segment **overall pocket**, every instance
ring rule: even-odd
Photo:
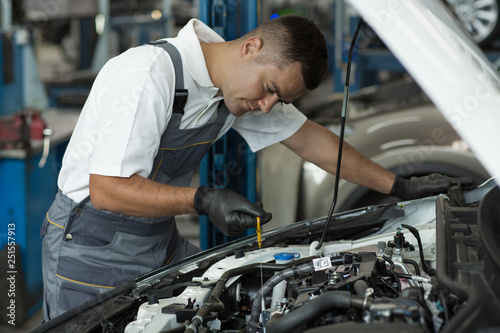
[[[120,263],[114,262],[106,257],[105,253],[101,253],[100,262],[94,264],[90,259],[88,251],[80,258],[64,257],[60,257],[57,268],[57,275],[65,282],[69,282],[95,288],[103,288],[109,290],[133,280],[149,268],[141,267],[129,268]]]
[[[92,293],[100,293],[111,289],[133,280],[139,276],[161,266],[165,262],[167,243],[175,227],[173,218],[157,219],[132,217],[103,210],[98,210],[93,207],[90,201],[79,203],[72,211],[72,218],[68,221],[60,249],[56,272],[61,287],[58,303],[61,307],[72,306],[92,297]]]
[[[107,226],[106,220],[94,213],[95,209],[90,209],[77,207],[75,210],[75,215],[68,225],[66,233],[65,239],[79,245],[100,247],[109,245],[114,239],[116,232],[111,226]]]
[[[57,267],[57,273],[61,279],[100,288],[112,288],[132,280],[140,275],[157,268],[163,265],[167,254],[167,245],[175,229],[173,218],[154,222],[149,219],[128,217],[105,211],[97,210],[90,206],[82,207],[82,212],[69,223],[67,232],[59,253],[59,261]]]
[[[110,244],[100,247],[80,245],[67,240],[62,245],[56,271],[61,283],[82,285],[101,292],[112,289],[125,283],[132,281],[141,275],[149,272],[162,266],[166,257],[166,236],[155,236],[145,237],[116,232],[115,236]],[[74,291],[68,290],[63,292],[70,295]]]
[[[146,236],[165,235],[172,229],[171,218],[148,218],[134,217],[116,213],[109,211],[95,209],[90,202],[87,204],[75,207],[73,218],[69,221],[65,231],[66,235],[65,239],[79,245],[100,247],[109,245],[116,236],[116,232],[139,236]]]

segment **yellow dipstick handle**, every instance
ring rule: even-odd
[[[260,217],[256,217],[257,227],[256,225],[257,238],[259,249],[261,249],[262,241],[262,233],[260,221]]]

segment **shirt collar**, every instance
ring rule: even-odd
[[[214,85],[210,78],[200,43],[200,41],[209,43],[218,42],[224,42],[224,39],[201,21],[197,19],[191,19],[179,32],[178,36],[179,38],[183,58],[190,73],[195,80],[200,86],[209,87],[214,87]]]

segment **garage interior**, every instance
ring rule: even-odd
[[[41,324],[42,285],[40,225],[58,190],[57,179],[66,147],[97,73],[108,60],[132,47],[165,37],[173,37],[193,17],[201,19],[227,40],[235,39],[273,15],[298,14],[314,20],[324,34],[329,53],[329,73],[319,88],[308,92],[294,103],[308,118],[339,134],[348,48],[359,18],[354,8],[339,0],[124,0],[2,0],[0,9],[1,23],[0,56],[2,67],[0,78],[0,210],[1,290],[9,290],[9,276],[15,275],[16,325],[9,324],[5,316],[0,317],[0,332],[29,332]],[[346,141],[387,169],[407,177],[438,173],[456,177],[471,176],[480,184],[490,177],[489,173],[471,153],[468,145],[445,119],[401,64],[369,27],[365,26],[360,34],[352,61],[350,99],[346,127]],[[273,220],[264,226],[264,231],[301,221],[326,216],[333,199],[334,177],[277,144],[256,153],[251,152],[237,133],[231,131],[214,144],[197,171],[191,185],[233,189],[253,202],[262,201],[265,209],[273,213]],[[495,22],[488,22],[489,33],[481,34],[470,21],[471,9],[462,1],[443,0],[462,22],[492,63],[500,69],[500,33],[499,4],[496,0]],[[240,238],[226,236],[211,225],[207,216],[183,215],[177,217],[178,230],[189,241],[205,250]],[[341,180],[336,213],[373,204],[396,202],[395,198],[380,194]],[[15,253],[15,267],[7,267],[10,253]],[[2,295],[0,308],[5,309],[9,305]],[[255,229],[250,229],[241,237],[255,234]]]

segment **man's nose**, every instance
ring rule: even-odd
[[[274,105],[278,102],[279,98],[274,93],[273,95],[269,95],[264,98],[260,99],[258,103],[261,110],[265,113],[269,113]]]

